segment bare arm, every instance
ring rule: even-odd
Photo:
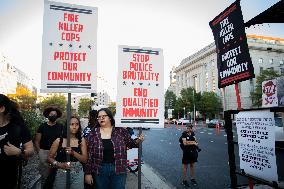
[[[66,147],[66,153],[67,153],[73,156],[81,162],[84,163],[86,163],[88,158],[87,151],[87,146],[85,138],[82,138],[81,147],[81,153],[83,154],[76,153],[78,152],[73,151],[71,147]]]
[[[24,144],[24,150],[25,154],[24,152],[25,158],[27,158],[33,155],[34,151],[34,147],[32,141],[30,141]]]
[[[182,138],[183,144],[186,145],[196,145],[197,147],[198,143],[195,141],[187,141],[186,138]]]
[[[40,133],[36,133],[35,140],[35,149],[37,153],[39,152],[40,148],[40,142],[42,134]]]

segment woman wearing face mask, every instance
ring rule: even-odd
[[[39,166],[39,171],[41,175],[42,186],[46,186],[47,185],[51,183],[45,183],[47,177],[49,173],[50,167],[47,161],[49,151],[54,140],[58,138],[62,135],[63,127],[62,125],[57,123],[56,120],[60,117],[62,116],[62,112],[57,108],[53,107],[49,107],[44,110],[43,114],[47,119],[48,117],[48,121],[40,125],[40,126],[37,131],[35,139],[35,143],[36,151],[38,152],[40,161]]]

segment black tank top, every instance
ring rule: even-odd
[[[114,151],[113,144],[111,140],[112,139],[102,139],[103,143],[103,149],[104,147],[103,154],[103,163],[113,163],[115,161],[114,156]]]
[[[67,147],[62,147],[62,142],[61,140],[64,140],[62,139],[60,139],[59,149],[58,147],[56,158],[55,157],[56,161],[63,162],[67,162],[66,157],[66,153],[65,148]],[[77,153],[81,154],[81,151],[80,144],[78,144],[78,147],[71,147],[73,151],[77,152]],[[77,162],[78,160],[78,159],[71,155],[70,156],[70,161],[73,162]]]

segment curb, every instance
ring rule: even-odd
[[[144,163],[142,167],[142,173],[146,180],[151,183],[152,187],[156,189],[174,189],[177,188],[171,185],[166,182],[166,179],[156,172],[153,168],[148,165]]]

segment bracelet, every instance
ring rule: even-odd
[[[58,161],[53,161],[52,164],[53,167],[58,167]]]

